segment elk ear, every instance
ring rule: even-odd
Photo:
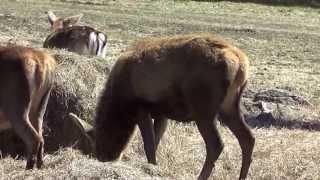
[[[81,119],[76,115],[72,113],[69,113],[69,116],[74,123],[80,128],[83,133],[87,133],[93,131],[93,126],[89,124],[85,121]]]
[[[48,20],[51,25],[52,26],[54,22],[58,19],[56,15],[51,11],[49,11],[47,12],[48,16]]]
[[[95,131],[92,125],[89,124],[85,121],[81,119],[76,115],[72,113],[69,113],[69,116],[72,121],[81,132],[81,137],[86,139],[90,146],[85,149],[90,148],[88,149],[89,153],[95,152],[94,151],[95,147],[94,143],[95,139]],[[85,151],[84,148],[83,150]]]
[[[64,18],[63,21],[63,26],[65,27],[69,27],[79,23],[83,15],[84,14],[81,14],[77,15]]]

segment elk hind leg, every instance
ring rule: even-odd
[[[255,139],[249,127],[245,121],[240,107],[240,100],[242,92],[244,87],[242,87],[240,91],[237,93],[237,97],[233,98],[235,100],[233,101],[229,101],[233,103],[231,103],[227,106],[224,107],[220,113],[220,117],[223,123],[227,125],[227,126],[237,138],[241,148],[242,154],[242,165],[240,174],[239,179],[245,179],[247,176],[252,159],[252,154],[255,142]]]
[[[224,113],[221,116],[222,121],[223,121],[237,138],[241,148],[242,152],[242,165],[239,179],[245,179],[247,176],[248,172],[252,159],[251,159],[254,146],[255,142],[255,139],[250,130],[248,126],[245,122],[243,116],[240,111],[235,113],[236,114],[229,115]]]
[[[22,139],[26,146],[27,152],[27,160],[26,169],[33,169],[36,158],[37,153],[39,149],[41,138],[33,127],[29,120],[29,107],[22,110],[17,109],[15,112],[14,109],[7,114],[7,116],[11,121],[11,122],[13,129],[18,136]]]
[[[163,136],[166,129],[167,128],[168,120],[167,118],[156,118],[154,119],[154,123],[155,139],[155,150],[156,152],[160,141]]]
[[[46,109],[50,95],[51,89],[49,89],[44,95],[42,98],[36,113],[37,115],[32,121],[33,126],[38,133],[38,134],[40,138],[40,143],[37,155],[37,164],[36,162],[37,168],[41,168],[43,164],[44,143],[43,132],[43,120],[46,110]]]

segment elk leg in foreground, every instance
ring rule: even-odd
[[[255,142],[255,139],[250,129],[246,123],[242,114],[240,106],[240,101],[241,95],[245,85],[244,85],[238,94],[238,96],[234,106],[231,106],[232,108],[228,110],[220,113],[220,117],[223,123],[227,125],[228,127],[236,137],[238,139],[242,152],[242,165],[240,174],[239,179],[245,179],[247,176],[252,159],[251,158]]]
[[[159,143],[167,127],[168,121],[168,119],[166,118],[156,118],[154,119],[154,123],[155,139],[155,151],[157,151]]]
[[[40,146],[38,150],[37,159],[37,168],[41,168],[43,164],[43,159],[44,147],[43,130],[42,128],[43,120],[45,113],[48,102],[50,95],[51,89],[49,89],[45,94],[41,101],[38,111],[37,123],[34,124],[34,126],[38,133],[41,138]]]
[[[12,119],[11,123],[14,130],[23,141],[27,148],[27,160],[26,169],[33,169],[36,158],[41,142],[41,138],[36,131],[32,126],[29,120],[29,116],[28,116],[30,109],[30,104],[27,104],[29,105],[18,107],[20,108],[14,107],[17,109],[13,109],[9,111],[8,110],[7,118]],[[22,102],[16,101],[20,103]]]
[[[223,149],[223,144],[220,136],[216,126],[212,119],[208,119],[201,121],[202,120],[196,121],[196,123],[199,131],[206,145],[206,151],[207,153],[204,165],[198,178],[200,180],[207,180],[211,173],[215,163],[221,153]]]
[[[241,147],[242,153],[242,165],[240,174],[239,179],[246,179],[249,169],[252,160],[251,158],[254,146],[255,139],[254,138],[249,128],[245,122],[244,121],[242,114],[238,114],[237,116],[228,118],[228,120],[223,119],[223,121],[229,128],[236,137],[238,140]]]
[[[138,115],[138,124],[141,134],[144,144],[144,148],[148,161],[148,163],[156,164],[156,157],[155,138],[155,133],[153,127],[152,118],[151,120],[150,114],[143,111],[140,111]]]

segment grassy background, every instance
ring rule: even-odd
[[[110,69],[119,55],[130,43],[142,37],[179,34],[184,33],[206,31],[221,35],[241,48],[248,54],[251,63],[249,88],[255,91],[263,90],[277,87],[289,90],[296,94],[306,97],[314,106],[310,107],[296,107],[296,112],[299,116],[299,120],[303,121],[311,117],[319,121],[320,113],[319,107],[320,103],[320,45],[320,9],[312,8],[305,6],[269,6],[251,3],[217,2],[173,1],[142,1],[126,0],[118,1],[96,0],[91,1],[81,0],[45,1],[35,0],[2,0],[0,6],[0,43],[5,44],[8,40],[35,47],[42,47],[42,43],[50,31],[45,12],[50,9],[60,16],[65,16],[83,13],[82,21],[108,34],[108,54],[105,60],[105,66]],[[194,179],[201,169],[205,156],[205,146],[200,135],[193,124],[171,123],[161,143],[157,156],[159,162],[158,166],[147,165],[139,132],[126,151],[123,160],[117,163],[101,163],[82,155],[75,151],[68,149],[52,155],[46,155],[44,169],[25,172],[23,168],[25,162],[6,158],[0,160],[0,175],[3,179],[35,177],[41,178],[58,176],[67,178],[78,177],[96,177],[138,179],[145,178]],[[253,129],[257,141],[253,156],[253,161],[249,177],[251,179],[320,179],[320,133],[315,131],[271,128]],[[217,163],[213,178],[218,179],[235,179],[239,174],[241,156],[239,147],[235,139],[225,127],[218,127],[225,143],[225,148]],[[105,77],[98,73],[96,83],[81,81],[76,81],[77,85],[75,91],[82,88],[93,88],[92,94],[85,94],[84,98],[89,98],[88,108],[94,109],[99,90]],[[79,72],[86,72],[85,62],[80,62]],[[71,54],[73,60],[86,58]],[[59,65],[63,70],[63,62]],[[93,119],[91,114],[88,119]]]
[[[226,1],[244,3],[254,3],[271,5],[284,6],[302,6],[315,7],[319,7],[320,5],[320,1],[318,0],[195,0],[193,1],[204,2],[213,2]],[[180,1],[191,1],[189,0],[177,0]]]

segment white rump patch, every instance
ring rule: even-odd
[[[95,32],[91,32],[89,38],[89,46],[90,54],[99,56],[104,58],[106,55],[106,36],[102,33],[95,34],[97,33]]]
[[[103,33],[99,33],[98,36],[98,45],[97,56],[103,57],[103,59],[106,55],[106,47],[107,49],[106,42],[106,38],[104,34]]]
[[[97,48],[97,36],[95,32],[91,32],[89,36],[89,48],[90,54],[96,54],[97,50],[98,46]]]

